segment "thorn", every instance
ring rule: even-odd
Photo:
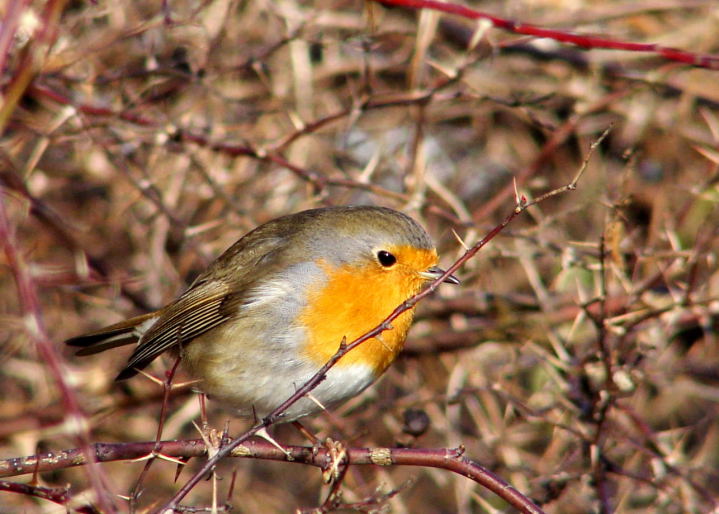
[[[183,462],[182,463],[177,465],[175,474],[174,479],[174,483],[176,483],[181,473],[184,468],[184,466],[190,459],[190,457],[180,457],[179,460]]]
[[[458,233],[452,227],[452,232],[455,238],[463,248],[467,252],[470,248],[464,241]]]
[[[274,446],[284,453],[288,460],[294,460],[289,451],[282,447],[268,432],[266,427],[263,427],[257,431],[255,435],[269,442]]]
[[[165,381],[161,380],[153,375],[152,375],[145,371],[140,369],[135,369],[135,371],[148,379],[154,383],[158,385],[163,386],[165,385]]]
[[[174,389],[183,388],[200,382],[202,381],[198,379],[194,379],[192,380],[188,380],[183,382],[177,383],[173,383],[172,385],[172,389]]]
[[[306,397],[312,401],[321,408],[321,410],[325,411],[327,410],[325,406],[314,396],[309,392],[307,394],[306,392]]]
[[[179,466],[183,466],[187,463],[182,460],[182,459],[175,457],[170,456],[160,453],[156,453],[155,455],[158,459],[163,460],[170,462],[176,463]]]
[[[131,459],[125,462],[137,463],[135,462],[142,462],[148,460],[157,458],[154,452],[151,452],[143,456],[135,458],[136,459]]]
[[[185,462],[178,458],[163,454],[159,452],[153,451],[143,456],[133,459],[126,461],[129,462],[141,462],[149,460],[158,459],[173,462],[179,465],[185,465]]]
[[[380,333],[375,336],[375,339],[379,341],[388,352],[392,352],[393,351],[392,348],[390,348],[389,344],[388,346],[384,339],[382,333]]]

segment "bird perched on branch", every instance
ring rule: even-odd
[[[67,344],[80,348],[77,355],[88,355],[130,343],[138,343],[117,380],[130,378],[167,350],[181,356],[181,365],[197,382],[197,389],[241,415],[263,417],[277,407],[317,372],[338,349],[342,341],[350,342],[379,325],[397,306],[421,290],[424,284],[443,275],[434,246],[426,231],[407,215],[384,207],[358,206],[313,209],[272,220],[242,237],[210,265],[181,296],[163,308],[68,340]],[[281,421],[290,421],[342,402],[358,394],[375,381],[397,357],[405,340],[414,313],[412,308],[393,320],[392,328],[358,346],[343,356],[309,397],[302,398],[285,411]],[[458,280],[451,275],[443,281],[458,285]]]

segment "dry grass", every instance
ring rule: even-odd
[[[461,271],[462,288],[445,287],[422,305],[405,353],[380,383],[333,414],[307,421],[314,432],[358,446],[466,447],[466,453],[535,500],[546,512],[697,512],[710,510],[719,491],[719,403],[717,175],[719,130],[717,72],[681,66],[650,55],[562,46],[489,29],[471,51],[466,48],[474,26],[457,19],[353,2],[171,2],[165,13],[158,2],[70,2],[59,21],[57,38],[33,82],[11,114],[0,144],[2,196],[23,261],[40,293],[42,321],[66,360],[66,377],[89,416],[92,441],[152,441],[159,417],[158,388],[141,377],[120,385],[111,381],[127,355],[122,350],[80,360],[60,346],[62,339],[160,305],[177,295],[203,266],[249,229],[276,216],[320,205],[374,203],[401,209],[422,221],[434,237],[446,266],[462,252],[451,230],[472,244],[513,208],[511,176],[530,198],[571,181],[593,140],[612,122],[614,129],[594,155],[577,190],[531,208]],[[0,336],[3,365],[0,371],[0,458],[77,446],[62,424],[66,406],[27,329],[10,265],[0,260]],[[703,53],[717,52],[716,8],[712,1],[574,2],[482,2],[485,11],[552,27],[635,41],[650,41]],[[343,490],[346,501],[357,501],[403,486],[384,506],[397,513],[488,512],[505,504],[467,479],[434,469],[350,467]],[[283,512],[320,505],[325,491],[318,470],[294,464],[234,459],[221,465],[220,499],[226,499],[232,469],[237,471],[232,504],[238,512]],[[164,438],[196,438],[197,402],[191,394],[173,399]],[[176,491],[174,463],[157,462],[145,480],[140,509],[150,508]],[[93,497],[85,468],[40,474],[42,485],[71,487],[73,507]],[[128,495],[144,464],[112,463],[101,466],[113,494]],[[65,512],[63,507],[23,495],[0,493],[2,512]],[[416,438],[402,431],[406,409],[423,409],[432,421],[427,432]],[[20,40],[6,56],[5,85],[23,69]],[[211,483],[202,482],[185,503],[207,507],[211,498]],[[304,444],[290,427],[277,427],[278,440]],[[222,427],[229,414],[211,404],[213,425]],[[47,21],[38,1],[32,8],[41,24]],[[231,419],[231,433],[239,433],[245,422]],[[171,363],[163,360],[151,368],[158,375]]]

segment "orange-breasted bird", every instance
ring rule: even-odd
[[[365,206],[311,209],[266,222],[237,241],[207,268],[180,297],[161,309],[67,340],[67,344],[81,348],[77,355],[88,355],[137,341],[137,346],[117,379],[130,378],[165,351],[180,353],[182,366],[197,382],[197,388],[219,403],[241,415],[263,417],[288,398],[336,352],[344,338],[348,343],[380,324],[397,306],[421,290],[423,285],[444,273],[437,265],[438,255],[427,232],[410,217],[388,208]],[[325,380],[311,393],[312,398],[302,398],[286,411],[281,421],[291,421],[319,410],[338,404],[362,392],[386,370],[402,349],[414,312],[409,309],[392,322],[393,328],[351,350],[329,371]],[[459,284],[454,275],[444,281]]]

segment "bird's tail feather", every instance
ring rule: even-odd
[[[91,355],[97,353],[120,346],[130,344],[138,341],[141,336],[152,323],[158,314],[153,312],[129,319],[86,334],[74,337],[64,341],[67,345],[81,348],[75,354],[79,356]]]

